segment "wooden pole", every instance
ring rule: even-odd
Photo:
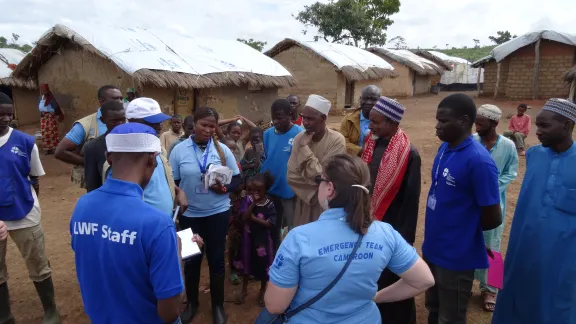
[[[500,82],[501,63],[497,63],[497,75],[496,84],[494,92],[494,96],[493,99],[495,100],[498,94],[498,93]]]
[[[576,101],[576,76],[572,81],[570,90],[569,99],[573,101]]]
[[[533,100],[538,98],[538,91],[539,93],[538,84],[538,78],[540,63],[540,49],[541,39],[537,39],[539,40],[536,42],[535,51],[535,62],[533,71],[532,88],[533,96]]]
[[[481,93],[480,84],[480,79],[482,71],[482,67],[481,65],[478,69],[477,74],[478,72],[477,79],[477,95],[479,98]]]

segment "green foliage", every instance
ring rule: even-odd
[[[20,37],[18,34],[12,33],[12,38],[10,42],[5,37],[1,36],[0,37],[0,48],[11,48],[20,50],[24,52],[28,52],[32,50],[32,46],[28,44],[21,45],[17,44],[17,42]]]
[[[394,48],[395,49],[408,49],[405,38],[401,36],[396,36],[388,41],[388,43],[392,45]]]
[[[497,34],[497,36],[489,36],[489,39],[497,45],[503,44],[504,43],[512,39],[517,37],[517,35],[513,35],[513,37],[509,31],[498,31]]]
[[[471,62],[473,62],[490,54],[495,46],[485,46],[481,47],[467,48],[468,47],[461,48],[443,49],[435,49],[438,51],[446,54],[450,56],[458,57],[463,58]]]
[[[308,27],[317,27],[319,35],[314,36],[315,41],[321,38],[329,42],[342,43],[359,47],[362,45],[366,47],[377,45],[384,45],[386,42],[386,30],[393,22],[389,17],[393,14],[399,12],[400,6],[400,0],[332,0],[327,3],[317,2],[311,5],[303,7],[305,8],[293,17]],[[303,34],[308,32],[304,29]]]
[[[267,43],[267,42],[258,41],[251,38],[247,40],[245,39],[238,38],[237,41],[244,43],[250,46],[259,51],[263,51],[262,50]]]

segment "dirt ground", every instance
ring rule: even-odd
[[[71,185],[69,175],[70,167],[56,160],[52,156],[46,157],[42,157],[46,175],[41,180],[40,198],[42,211],[42,224],[45,234],[46,248],[52,267],[57,303],[62,315],[62,323],[79,324],[90,322],[84,313],[82,301],[75,273],[74,255],[70,247],[69,220],[76,201],[83,192]],[[425,209],[425,202],[430,185],[431,167],[440,142],[435,135],[435,112],[438,102],[450,93],[441,93],[441,95],[399,99],[406,107],[407,111],[401,125],[420,152],[422,159],[422,190],[420,202],[420,214],[417,233],[416,246],[419,251],[423,240]],[[11,294],[13,313],[19,323],[41,323],[42,308],[31,281],[28,279],[27,270],[15,245],[10,241],[8,246],[7,263],[10,275],[9,285]],[[249,295],[244,305],[238,306],[233,303],[234,295],[240,288],[227,282],[226,293],[226,306],[230,324],[245,324],[252,323],[260,310],[256,301],[259,282],[251,283]],[[521,157],[518,179],[509,186],[507,199],[506,226],[502,242],[502,251],[506,251],[510,226],[525,169],[525,160]],[[482,311],[478,288],[475,284],[474,296],[469,303],[468,322],[473,324],[490,323],[491,315]],[[193,324],[211,323],[210,300],[209,293],[200,293],[200,310]],[[505,116],[514,112],[519,102],[495,102],[483,98],[477,100],[477,104],[495,103],[502,109]],[[424,299],[422,295],[417,297],[418,323],[426,323],[427,312],[424,306]],[[525,102],[535,108],[528,111],[533,121],[543,102]],[[339,128],[341,117],[331,115],[329,127]],[[528,146],[539,143],[534,135],[535,125],[527,141]],[[201,283],[208,283],[207,266],[205,261]],[[507,128],[508,121],[504,118],[499,126],[500,133]],[[35,130],[34,126],[22,128],[32,135]]]

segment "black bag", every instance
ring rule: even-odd
[[[279,324],[287,322],[289,319],[298,313],[314,304],[328,293],[342,277],[351,263],[360,245],[364,235],[360,235],[354,247],[352,252],[343,268],[334,280],[324,289],[317,295],[305,303],[292,310],[286,311],[282,314],[273,314],[269,313],[265,307],[262,310],[256,319],[254,324]]]

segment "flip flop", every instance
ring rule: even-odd
[[[496,294],[486,292],[482,294],[483,300],[483,307],[484,311],[489,312],[494,312],[496,301]]]
[[[235,273],[234,273],[230,275],[230,279],[233,285],[240,285],[238,284],[242,283],[242,279]]]

